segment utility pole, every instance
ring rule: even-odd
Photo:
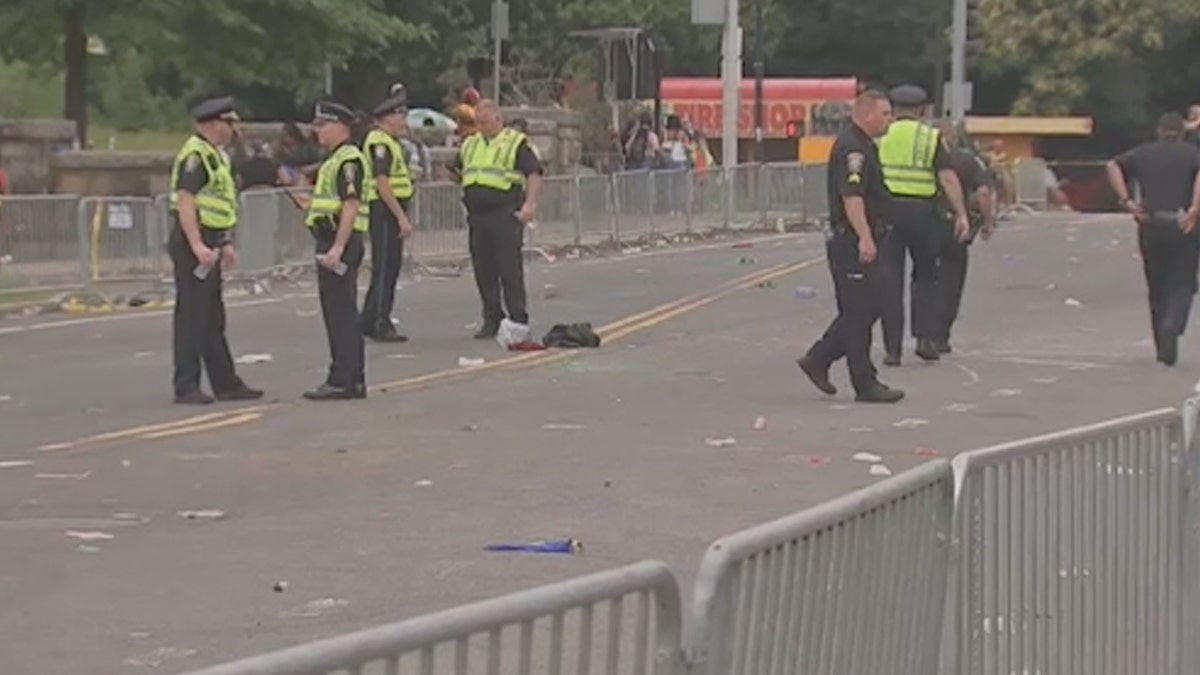
[[[953,0],[953,8],[951,38],[951,59],[950,110],[952,119],[957,123],[964,121],[966,109],[966,87],[965,58],[967,37],[968,7],[967,0]]]
[[[755,0],[755,103],[754,111],[755,123],[755,160],[760,163],[765,162],[764,143],[764,79],[765,75],[764,10],[765,0]]]

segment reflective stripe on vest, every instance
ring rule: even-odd
[[[323,222],[330,222],[335,229],[339,226],[340,215],[343,203],[338,194],[338,171],[345,161],[357,161],[360,173],[366,166],[366,160],[360,149],[349,142],[340,146],[319,167],[307,216],[305,221],[307,226],[311,228]],[[366,232],[369,228],[369,208],[365,199],[360,201],[353,229],[358,232]]]
[[[413,183],[409,171],[403,146],[392,136],[380,129],[371,129],[364,142],[364,153],[369,166],[364,181],[364,191],[367,203],[380,199],[374,176],[374,159],[379,148],[386,148],[391,154],[391,163],[388,182],[395,197],[401,200],[412,198],[414,191]]]
[[[200,137],[192,135],[184,144],[176,157],[172,167],[170,181],[169,210],[178,212],[179,189],[178,184],[185,163],[190,162],[189,158],[194,157],[204,166],[208,179],[195,198],[199,223],[205,228],[223,230],[232,229],[237,224],[238,210],[238,193],[230,164],[223,153]]]
[[[524,186],[525,176],[516,170],[517,152],[522,142],[526,140],[526,135],[510,128],[504,128],[494,139],[486,140],[481,133],[474,133],[463,142],[460,152],[462,167],[462,187],[478,186],[507,191],[517,186]]]
[[[879,148],[885,184],[893,195],[905,197],[931,198],[937,195],[937,180],[934,161],[941,136],[936,129],[912,119],[904,119],[891,124],[887,133],[880,141]]]

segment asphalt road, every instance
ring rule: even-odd
[[[8,320],[0,325],[0,549],[0,643],[6,673],[137,673],[187,670],[647,558],[671,563],[687,587],[708,541],[731,531],[801,509],[877,480],[852,454],[869,450],[898,472],[933,457],[1180,402],[1200,376],[1200,357],[1185,343],[1180,364],[1171,370],[1154,363],[1132,226],[1115,217],[1043,216],[1008,222],[994,241],[975,246],[966,304],[951,356],[932,366],[907,353],[903,368],[882,370],[887,381],[910,394],[896,407],[853,404],[842,365],[834,372],[841,396],[822,397],[798,373],[793,361],[831,318],[833,299],[817,233],[769,238],[737,250],[727,242],[605,259],[530,265],[528,277],[537,332],[556,322],[591,321],[610,339],[598,350],[510,357],[493,343],[470,340],[477,311],[471,279],[423,280],[403,287],[402,328],[414,338],[408,345],[369,345],[369,380],[377,388],[367,401],[327,404],[301,403],[299,393],[321,381],[327,351],[311,287],[232,303],[229,335],[236,355],[271,354],[271,362],[240,366],[243,377],[272,397],[262,405],[178,409],[169,403],[169,315],[149,313],[64,321]],[[585,553],[566,558],[485,553],[486,544],[562,536],[583,540]],[[218,509],[223,517],[186,519],[178,511]],[[459,357],[483,357],[489,364],[475,370],[459,368]],[[728,437],[737,443],[716,448],[705,441]]]

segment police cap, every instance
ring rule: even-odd
[[[381,103],[373,110],[373,115],[377,118],[381,118],[394,113],[404,114],[407,110],[407,101],[405,95],[401,94],[392,96]]]
[[[332,101],[319,102],[315,107],[313,124],[327,122],[337,122],[350,126],[356,121],[356,114],[349,108],[339,103]]]
[[[406,97],[406,85],[402,82],[397,82],[390,85],[388,92],[388,97],[397,96]]]
[[[240,119],[236,111],[235,103],[233,97],[221,97],[203,100],[190,111],[195,122],[199,123],[217,120],[236,121]]]
[[[906,84],[895,87],[890,90],[889,96],[894,105],[905,107],[917,107],[925,105],[929,101],[925,91],[918,86]]]

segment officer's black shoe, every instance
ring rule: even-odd
[[[474,336],[475,339],[480,340],[494,339],[499,332],[499,324],[486,323]]]
[[[940,355],[937,343],[933,339],[924,338],[918,340],[918,345],[915,351],[917,356],[926,361],[936,361],[940,360]]]
[[[1172,366],[1176,364],[1178,359],[1178,345],[1177,338],[1173,337],[1164,337],[1159,340],[1157,360],[1167,366]]]
[[[383,326],[378,327],[375,331],[367,334],[368,337],[377,342],[393,343],[404,343],[408,341],[408,337],[398,333],[392,325],[388,324]]]
[[[936,347],[939,354],[948,354],[952,353],[952,348],[948,340],[940,340],[936,342]]]
[[[215,399],[202,391],[198,389],[181,394],[177,394],[174,398],[174,403],[184,405],[208,405],[214,403]]]
[[[822,367],[818,366],[806,356],[797,360],[797,364],[804,373],[817,389],[823,393],[831,396],[837,394],[837,388],[829,381],[829,366]]]
[[[306,392],[302,395],[306,399],[314,401],[347,400],[365,398],[365,387],[360,392],[358,387],[352,388],[345,388],[332,386],[326,383],[320,386],[315,390]]]
[[[887,354],[883,360],[884,365],[892,367],[897,367],[901,365],[901,359],[900,355],[896,354]]]
[[[856,397],[856,401],[860,402],[875,403],[894,403],[898,402],[904,398],[905,394],[902,390],[889,387],[881,383],[876,383],[857,392]]]
[[[243,384],[229,391],[215,392],[215,398],[220,401],[246,401],[262,399],[264,391],[253,389]]]

